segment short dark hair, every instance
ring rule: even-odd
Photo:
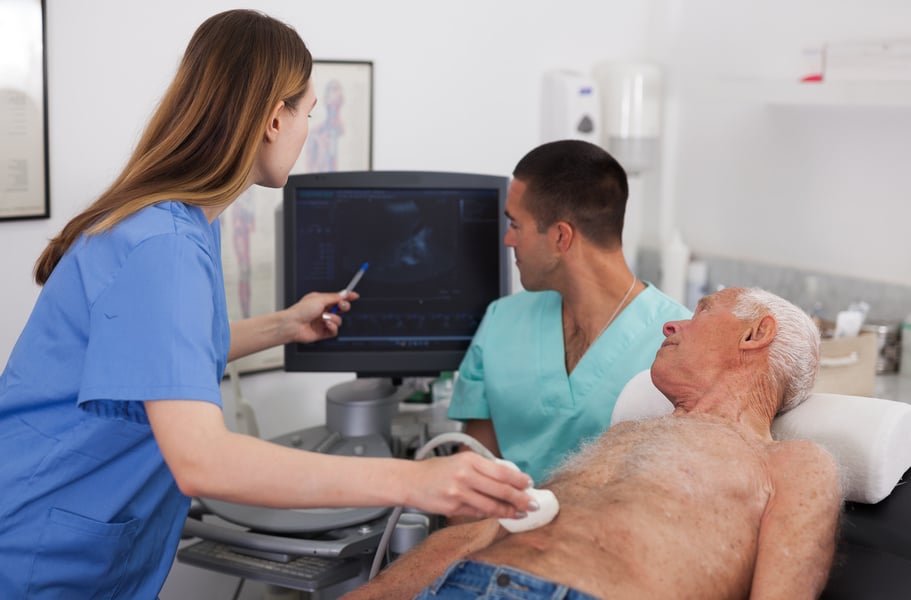
[[[540,232],[559,220],[568,222],[586,238],[603,247],[611,249],[618,247],[622,241],[622,232],[628,193],[628,182],[625,170],[609,153],[597,145],[580,140],[561,140],[543,144],[533,149],[520,160],[513,171],[513,176],[527,185],[524,197],[525,207],[534,218]]]

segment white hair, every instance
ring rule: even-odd
[[[806,313],[791,303],[768,291],[758,288],[742,289],[738,295],[733,313],[738,318],[744,320],[756,320],[769,313],[776,319],[778,326],[776,335],[769,348],[770,378],[782,395],[782,402],[779,413],[792,409],[804,401],[810,394],[818,372],[820,339],[819,329]]]

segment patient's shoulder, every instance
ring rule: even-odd
[[[808,440],[786,440],[775,442],[769,445],[768,459],[769,469],[773,479],[779,484],[802,487],[810,486],[818,489],[822,486],[836,492],[840,486],[839,479],[838,466],[833,456],[821,446]]]
[[[800,439],[787,439],[769,443],[769,453],[773,456],[783,456],[793,458],[802,458],[808,460],[818,460],[835,462],[833,456],[819,444],[810,440]]]
[[[773,442],[768,445],[768,453],[773,463],[782,463],[782,467],[790,465],[800,468],[807,465],[814,464],[836,468],[835,458],[820,445],[812,441],[799,439],[791,439]]]

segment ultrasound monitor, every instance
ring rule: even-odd
[[[507,177],[466,173],[366,171],[291,175],[284,189],[282,259],[285,307],[311,291],[335,291],[343,289],[364,262],[370,265],[355,289],[361,296],[344,315],[338,337],[310,344],[290,344],[285,347],[285,371],[354,372],[359,377],[399,379],[414,376],[434,376],[457,368],[490,302],[507,293],[508,256],[502,242],[506,224],[504,214]]]
[[[429,376],[457,369],[490,302],[507,293],[508,254],[504,248],[506,177],[436,172],[367,172],[292,175],[286,183],[276,237],[281,306],[290,306],[310,291],[335,291],[343,289],[365,261],[370,265],[355,289],[361,296],[344,316],[338,337],[310,344],[290,344],[285,347],[285,371],[354,372],[357,378],[334,385],[326,393],[326,424],[288,433],[271,440],[286,447],[343,456],[408,456],[409,445],[392,439],[391,420],[410,390],[400,384],[404,377]],[[181,561],[308,590],[339,590],[340,567],[366,574],[362,557],[378,543],[389,509],[382,507],[327,508],[291,510],[258,507],[200,498],[204,509],[238,526],[228,528],[200,519],[188,519],[187,531],[205,540],[181,550]],[[342,561],[312,563],[316,557],[338,558]]]

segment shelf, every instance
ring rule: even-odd
[[[767,104],[774,106],[822,106],[845,107],[904,107],[911,108],[911,81],[851,81],[821,82],[782,82],[770,82],[766,88],[765,99]]]

